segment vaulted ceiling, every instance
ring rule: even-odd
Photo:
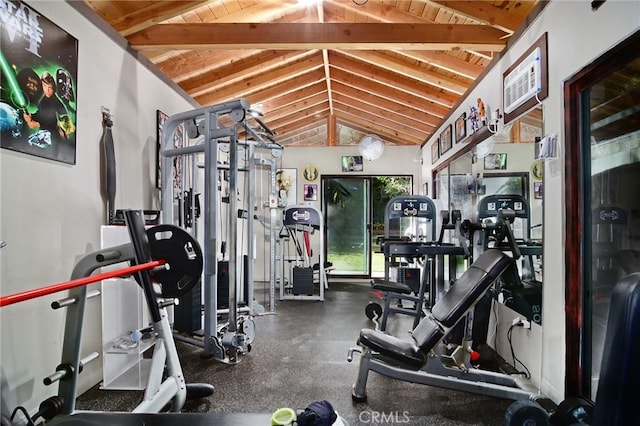
[[[286,146],[332,146],[359,142],[355,135],[370,133],[378,135],[388,144],[419,145],[429,137],[494,56],[505,48],[508,38],[522,25],[538,0],[494,1],[421,0],[401,1],[377,0],[218,0],[196,1],[117,1],[85,0],[86,4],[127,40],[133,49],[147,56],[159,69],[203,106],[244,98],[264,113],[263,121],[277,133],[276,140]]]

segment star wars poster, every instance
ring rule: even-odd
[[[0,0],[0,76],[0,147],[70,164],[75,164],[76,140],[76,121],[78,41],[26,4],[7,0]]]

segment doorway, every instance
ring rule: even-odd
[[[379,249],[378,236],[384,235],[384,213],[387,202],[395,196],[409,194],[412,190],[412,175],[376,176],[323,175],[321,184],[323,209],[325,220],[325,240],[326,260],[332,263],[332,276],[355,278],[368,278],[384,274],[384,257]]]

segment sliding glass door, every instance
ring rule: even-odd
[[[333,264],[332,276],[339,276],[356,278],[361,277],[381,276],[384,272],[384,256],[379,250],[378,236],[384,235],[384,214],[387,202],[396,195],[410,194],[412,186],[412,176],[361,176],[335,175],[337,176],[322,176],[322,199],[325,218],[325,235],[326,259]]]
[[[371,250],[371,246],[369,226],[370,222],[370,179],[359,177],[323,177],[323,209],[325,216],[325,229],[326,237],[327,261],[333,264],[332,275],[360,277],[370,276],[370,269],[369,254]]]

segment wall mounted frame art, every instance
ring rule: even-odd
[[[438,138],[431,146],[431,161],[433,165],[437,160],[438,160],[440,155],[439,152],[439,140]]]
[[[363,156],[342,156],[342,172],[359,172],[363,171]]]
[[[316,201],[317,199],[317,184],[304,184],[304,200],[307,201]]]
[[[158,109],[156,112],[157,133],[156,154],[156,188],[161,189],[162,175],[161,164],[162,164],[160,152],[162,147],[163,131],[165,121],[167,120],[169,116]],[[173,162],[174,189],[179,190],[182,188],[182,180],[184,167],[183,160],[183,156],[177,156],[179,157],[174,157]],[[173,144],[174,148],[179,148],[183,146],[184,142],[184,127],[182,123],[176,127],[173,137]]]
[[[78,40],[23,2],[6,1],[12,7],[5,7],[0,20],[0,85],[0,147],[68,164],[76,164],[77,71],[78,67]]]
[[[297,168],[281,168],[276,171],[276,183],[278,191],[278,204],[280,207],[284,207],[297,204]]]
[[[484,170],[507,170],[507,153],[495,153],[493,154],[489,154],[484,157]]]
[[[466,112],[463,112],[461,116],[455,121],[455,142],[458,143],[464,139],[467,135],[466,122]]]
[[[452,126],[450,123],[441,133],[439,138],[440,150],[440,156],[441,156],[452,148]]]

